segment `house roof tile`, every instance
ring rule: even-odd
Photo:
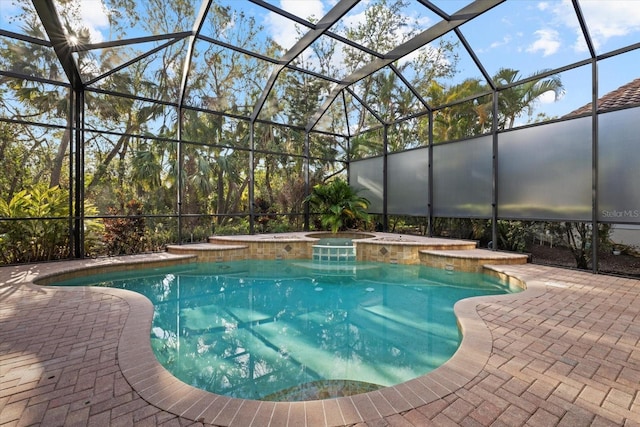
[[[598,100],[598,111],[602,111],[640,104],[640,77],[622,86],[617,89],[606,94]],[[566,117],[581,115],[590,113],[592,109],[592,104],[589,103],[567,114]]]

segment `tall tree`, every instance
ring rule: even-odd
[[[3,78],[8,93],[7,97],[0,95],[0,106],[10,113],[11,119],[63,125],[65,129],[69,129],[69,91],[65,88],[36,80]],[[66,80],[53,49],[39,44],[26,41],[3,38],[0,42],[0,68],[22,74],[64,84]],[[42,180],[48,180],[51,187],[61,184],[63,165],[70,138],[69,130],[58,133],[57,145],[46,137],[51,137],[52,132],[41,132],[30,130],[26,124],[22,130],[31,133],[31,147],[24,152],[30,157],[38,153],[45,155],[38,160],[41,169],[37,172]],[[36,39],[45,40],[46,36],[37,16],[28,5],[19,4],[20,12],[15,19],[20,23],[21,32]],[[15,172],[14,180],[9,191],[9,196],[19,189],[15,186],[23,179],[19,176],[28,169],[18,168]],[[29,157],[23,157],[22,166],[27,165]],[[48,135],[40,139],[36,134]]]
[[[507,68],[502,68],[496,74],[493,79],[498,86],[511,86],[508,89],[500,91],[498,97],[499,110],[498,129],[508,129],[514,126],[516,119],[526,114],[530,119],[533,114],[535,106],[540,102],[540,97],[544,94],[551,92],[554,96],[554,100],[558,100],[564,93],[564,88],[559,75],[553,75],[543,78],[536,79],[535,76],[543,72],[538,72],[529,77],[526,82],[518,85],[512,86],[516,82],[523,79],[518,70]]]
[[[365,19],[347,31],[347,38],[383,54],[415,36],[423,29],[422,24],[403,12],[410,3],[405,0],[380,0],[368,4],[364,15]],[[359,97],[363,100],[387,122],[410,115],[417,110],[425,108],[391,69],[387,67],[364,79],[355,86]],[[413,53],[410,60],[397,61],[394,65],[411,83],[418,93],[424,94],[432,83],[452,76],[455,72],[458,60],[455,50],[457,45],[446,38],[442,38]],[[380,124],[373,121],[372,116],[366,109],[362,108],[357,116],[357,122],[352,124],[354,134],[358,136],[352,147],[360,152],[351,151],[354,157],[379,154],[381,140],[376,144],[360,133],[369,127]],[[349,71],[354,71],[371,60],[368,54],[357,49],[347,47],[344,61]],[[416,127],[419,137],[426,142],[428,138],[428,127]],[[374,149],[369,152],[363,151],[368,146]],[[398,145],[393,149],[401,149],[405,147]]]
[[[493,118],[492,95],[483,95],[473,99],[474,94],[490,92],[490,87],[479,79],[472,78],[448,87],[433,81],[428,91],[429,96],[436,105],[451,105],[436,112],[434,123],[434,141],[439,142],[464,138],[482,134],[490,131]],[[523,79],[518,70],[508,69],[500,69],[493,78],[494,82],[500,87],[508,87],[498,91],[498,109],[497,126],[499,130],[512,128],[515,124],[517,119],[526,116],[532,121],[535,108],[539,103],[541,95],[551,92],[556,100],[564,94],[564,88],[559,76],[555,75],[543,78],[534,78],[538,73]],[[454,103],[459,99],[471,99],[460,103]],[[522,84],[516,84],[520,80],[527,80]],[[545,118],[539,115],[535,118]]]
[[[491,96],[484,96],[456,104],[456,100],[471,98],[475,95],[487,91],[486,85],[483,85],[479,79],[467,79],[461,83],[448,88],[436,82],[432,82],[428,93],[435,105],[452,105],[435,111],[434,116],[433,137],[435,142],[439,142],[464,138],[481,134],[491,129]]]

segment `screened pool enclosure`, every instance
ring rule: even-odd
[[[160,250],[167,244],[204,241],[209,235],[311,230],[318,228],[318,215],[304,201],[315,185],[341,178],[370,201],[371,229],[476,239],[493,249],[530,250],[532,245],[565,246],[582,254],[577,266],[598,270],[598,259],[617,250],[636,255],[640,239],[640,11],[635,2],[611,0],[504,1],[496,0],[249,0],[153,0],[132,2],[119,0],[0,0],[0,264]]]

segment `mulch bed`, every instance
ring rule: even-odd
[[[599,272],[606,273],[617,274],[640,278],[640,257],[624,254],[616,255],[608,252],[599,254]],[[576,268],[576,262],[570,250],[562,247],[550,247],[546,245],[532,245],[525,251],[531,254],[532,262],[537,264],[552,265],[572,268]]]

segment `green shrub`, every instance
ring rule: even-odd
[[[92,257],[95,257],[103,254],[105,250],[105,245],[103,240],[104,230],[104,225],[101,219],[84,219],[84,243],[85,255]],[[85,201],[84,210],[85,216],[94,217],[98,215],[98,210],[96,206],[89,202]]]
[[[9,219],[13,218],[17,220],[8,220],[0,222],[0,253],[4,263],[19,263],[41,261],[63,258],[69,255],[69,197],[67,191],[57,186],[49,188],[45,185],[37,185],[31,188],[23,190],[17,193],[8,201],[0,200],[0,217]]]
[[[532,222],[522,221],[497,220],[497,231],[499,243],[498,249],[519,252],[524,252],[526,247],[533,241],[534,233],[534,228]]]
[[[147,247],[147,240],[145,234],[146,224],[143,216],[143,206],[138,200],[131,200],[124,206],[124,212],[119,212],[114,208],[109,208],[109,212],[115,218],[104,218],[104,241],[109,255],[119,255],[140,253],[145,251]]]
[[[323,227],[330,229],[333,233],[352,228],[357,228],[363,225],[370,219],[367,210],[370,204],[369,200],[358,195],[356,190],[350,187],[348,183],[341,179],[335,179],[325,184],[319,184],[313,187],[311,194],[304,200],[320,213],[320,220]]]
[[[237,218],[232,220],[232,222],[226,223],[222,225],[216,225],[215,227],[214,234],[222,236],[225,235],[240,235],[249,233],[249,221],[245,218]]]

